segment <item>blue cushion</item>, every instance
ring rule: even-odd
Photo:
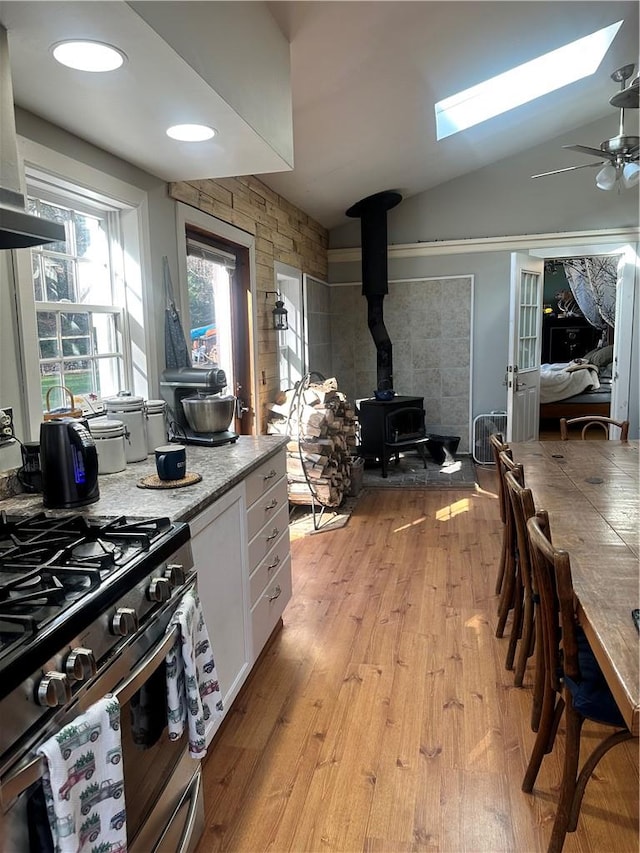
[[[565,683],[571,694],[574,708],[585,718],[610,725],[627,728],[624,720],[603,675],[591,648],[582,630],[578,628],[577,633],[579,666],[582,680],[578,683],[565,676]]]

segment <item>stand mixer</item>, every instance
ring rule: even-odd
[[[189,422],[182,401],[186,398],[200,398],[208,405],[216,405],[216,399],[214,395],[219,394],[227,387],[226,376],[223,370],[219,368],[205,369],[183,367],[163,370],[160,386],[162,395],[166,402],[170,413],[169,432],[169,440],[186,444],[210,446],[218,446],[237,441],[238,434],[228,429],[233,419],[235,411],[235,398],[219,398],[220,403],[230,412],[225,428],[208,431],[196,431]],[[228,408],[230,399],[234,404]]]

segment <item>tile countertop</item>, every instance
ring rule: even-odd
[[[151,489],[138,487],[138,482],[144,477],[156,473],[154,457],[149,455],[145,461],[127,464],[125,471],[99,476],[100,499],[96,502],[73,510],[45,510],[58,513],[80,512],[93,515],[112,516],[116,515],[147,516],[168,516],[175,521],[189,521],[287,444],[287,439],[280,436],[240,436],[236,443],[215,447],[187,446],[187,472],[200,473],[203,480],[190,486],[173,489]],[[0,501],[0,509],[11,514],[30,514],[43,511],[42,495],[21,494]]]

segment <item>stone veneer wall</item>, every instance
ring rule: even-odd
[[[423,396],[427,430],[433,433],[460,436],[459,452],[469,453],[471,356],[472,278],[467,276],[448,278],[390,282],[388,295],[384,301],[384,319],[392,344],[394,389],[397,394]],[[340,389],[352,400],[371,397],[377,384],[376,351],[367,323],[367,305],[359,284],[331,287],[331,327],[333,375],[340,378]]]
[[[172,183],[169,186],[170,197],[196,208],[255,236],[256,282],[257,294],[275,290],[274,262],[281,262],[324,281],[328,273],[328,231],[302,211],[271,190],[256,177],[247,176]],[[255,410],[262,413],[262,423],[266,425],[265,409],[278,391],[277,336],[272,324],[273,296],[268,299],[257,297],[258,318],[256,368],[259,379],[259,397]]]

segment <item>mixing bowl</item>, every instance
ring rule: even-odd
[[[235,409],[235,397],[229,395],[223,396],[219,394],[198,394],[182,398],[181,402],[186,420],[193,431],[200,433],[213,433],[227,430],[233,418]]]

